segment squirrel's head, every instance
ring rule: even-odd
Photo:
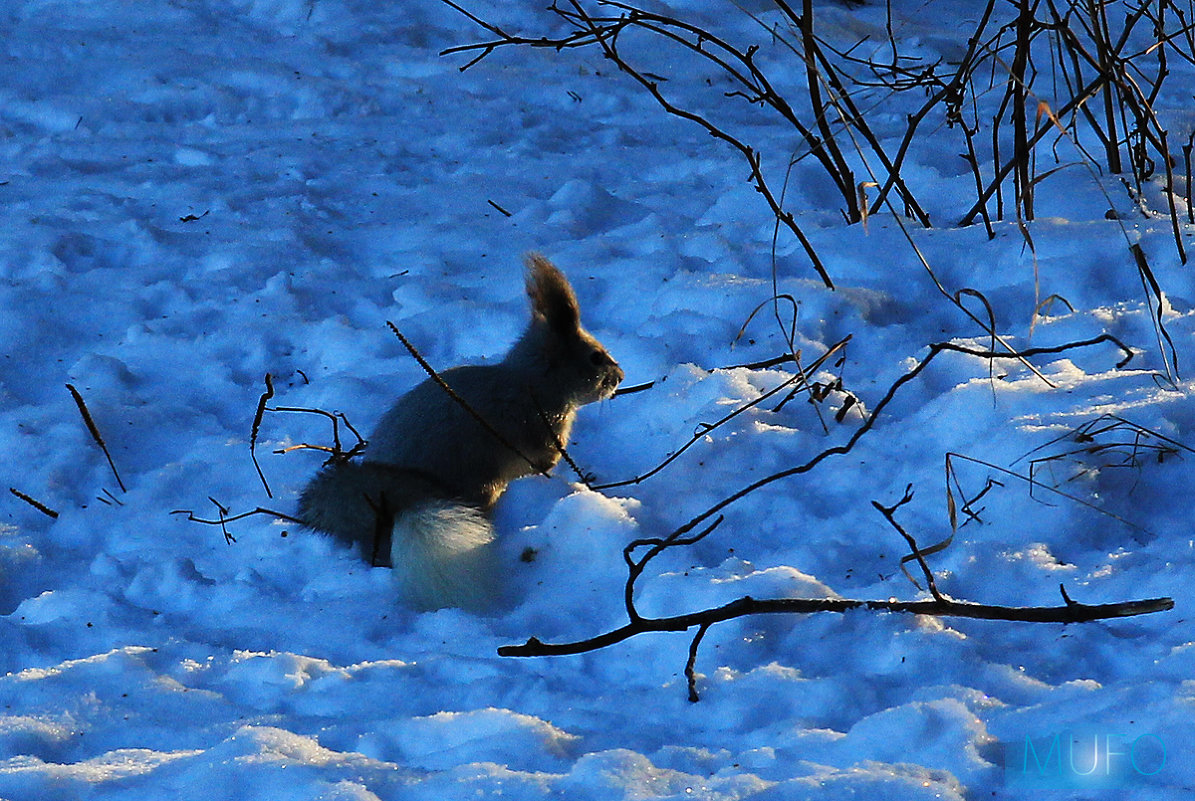
[[[542,372],[542,380],[537,377],[536,383],[545,396],[551,395],[578,406],[610,397],[624,376],[623,371],[600,343],[581,326],[579,306],[574,291],[563,273],[542,255],[532,253],[527,256],[527,292],[531,302],[532,319],[528,328],[508,357],[508,361],[514,361]]]

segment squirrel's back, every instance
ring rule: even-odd
[[[571,405],[538,400],[526,376],[498,365],[475,365],[448,369],[439,375],[447,385],[485,421],[485,426],[460,403],[449,397],[440,385],[429,378],[404,395],[384,414],[370,438],[365,460],[419,470],[438,481],[451,495],[488,510],[511,480],[550,469],[559,460],[559,444],[568,440],[576,411]]]

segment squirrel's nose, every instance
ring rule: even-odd
[[[612,390],[622,381],[625,376],[624,372],[617,362],[611,361],[611,365],[613,369],[609,375],[607,380]]]

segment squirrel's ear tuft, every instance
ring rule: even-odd
[[[529,253],[525,259],[528,271],[527,278],[527,291],[535,317],[544,320],[553,331],[562,334],[574,333],[580,328],[579,307],[573,290],[563,273],[547,259],[538,253]]]

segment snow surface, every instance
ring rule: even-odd
[[[392,319],[436,367],[499,358],[526,320],[519,257],[538,248],[572,276],[587,324],[644,390],[583,410],[570,452],[603,482],[645,472],[711,422],[791,376],[787,368],[715,370],[783,354],[784,334],[769,309],[744,323],[772,294],[772,221],[736,152],[673,117],[594,52],[502,51],[462,74],[439,50],[487,36],[452,9],[431,0],[205,0],[194,2],[11,0],[0,5],[0,436],[5,483],[60,512],[55,521],[6,492],[0,529],[0,798],[11,799],[207,798],[212,799],[744,799],[976,799],[1025,797],[1005,783],[1003,743],[1082,730],[1165,743],[1167,764],[1153,776],[1133,776],[1133,799],[1187,798],[1194,784],[1195,643],[1185,609],[1195,587],[1190,501],[1195,482],[1190,453],[1120,467],[1110,450],[1084,454],[1066,431],[1109,413],[1195,446],[1191,383],[1169,383],[1128,241],[1140,242],[1168,296],[1165,320],[1183,367],[1192,354],[1194,284],[1178,260],[1165,218],[1137,213],[1116,180],[1070,166],[1041,185],[1031,252],[1013,222],[956,229],[970,180],[954,155],[915,150],[906,170],[940,226],[913,234],[946,288],[982,290],[1011,344],[1058,344],[1111,331],[1138,351],[1125,370],[1109,345],[1034,359],[1052,386],[1019,365],[946,353],[905,388],[853,451],[733,503],[714,535],[659,558],[640,586],[647,614],[688,612],[741,597],[925,598],[898,569],[905,545],[869,502],[895,503],[910,482],[917,493],[897,519],[925,545],[949,534],[943,463],[948,451],[1021,472],[1042,456],[1037,489],[976,462],[957,461],[958,490],[972,497],[993,477],[981,514],[931,559],[941,590],[960,598],[1002,604],[1060,604],[1058,585],[1089,604],[1172,595],[1174,612],[1070,626],[854,613],[738,619],[711,628],[697,656],[699,704],[686,700],[687,634],[644,635],[592,654],[544,659],[499,658],[500,644],[580,639],[622,624],[623,545],[638,537],[662,536],[742,486],[845,441],[861,422],[836,391],[821,405],[763,403],[711,432],[652,479],[599,494],[570,483],[568,471],[516,483],[500,504],[497,521],[511,606],[484,617],[453,610],[418,615],[397,606],[386,569],[371,569],[325,538],[262,515],[229,524],[236,543],[172,510],[287,510],[323,457],[288,445],[331,440],[327,421],[314,415],[267,413],[256,448],[275,497],[268,498],[250,460],[249,439],[265,373],[273,375],[274,404],[342,411],[363,431],[423,373],[384,325]],[[938,293],[889,214],[846,228],[833,200],[801,167],[787,195],[839,286],[826,291],[796,244],[781,236],[775,259],[779,290],[797,299],[796,343],[806,364],[849,333],[845,361],[816,373],[824,384],[839,378],[866,410],[938,340],[986,343],[979,329]],[[956,52],[972,3],[893,3],[897,33],[927,59]],[[828,28],[886,38],[883,5],[821,12]],[[712,0],[675,5],[766,44],[768,36],[732,6]],[[549,28],[538,2],[474,7],[521,31]],[[1177,143],[1191,132],[1190,99],[1180,91],[1159,98]],[[795,143],[741,104],[742,123],[775,156]],[[128,490],[122,492],[64,384],[80,391]],[[1031,328],[1035,298],[1057,293],[1074,309],[1057,304]],[[1192,86],[1189,67],[1175,59],[1170,87]],[[1046,491],[1054,484],[1115,518]],[[1144,202],[1164,209],[1157,185]]]

